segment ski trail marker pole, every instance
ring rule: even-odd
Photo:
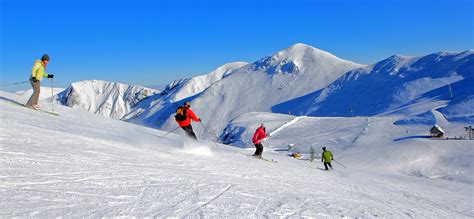
[[[335,160],[332,160],[345,168],[346,168],[348,167]]]

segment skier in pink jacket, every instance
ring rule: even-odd
[[[256,148],[256,150],[253,156],[261,158],[263,151],[263,146],[261,143],[261,142],[266,136],[265,127],[263,123],[259,126],[261,127],[258,127],[253,136],[252,141]]]

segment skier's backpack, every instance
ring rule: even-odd
[[[177,106],[175,117],[176,121],[182,121],[186,120],[187,116],[186,114],[186,110],[183,106],[179,106],[178,108]]]

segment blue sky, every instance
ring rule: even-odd
[[[64,87],[75,81],[95,79],[142,85],[153,85],[166,84],[172,80],[207,73],[228,62],[241,61],[253,62],[270,54],[300,42],[322,49],[344,59],[366,64],[374,63],[395,54],[417,56],[439,51],[461,51],[474,48],[474,1],[468,0],[320,0],[279,0],[270,1],[256,0],[162,1],[131,1],[69,0],[65,1],[53,0],[41,1],[1,0],[1,25],[0,82],[4,84],[27,80],[34,60],[40,58],[43,53],[47,53],[52,57],[46,71],[55,75],[55,84]],[[29,85],[0,87],[3,90],[21,90]]]

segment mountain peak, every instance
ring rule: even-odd
[[[99,80],[86,80],[84,81],[74,82],[65,90],[57,95],[58,96],[57,100],[60,104],[68,106],[72,108],[78,108],[101,115],[107,116],[113,118],[120,119],[127,114],[142,100],[146,98],[159,93],[159,91],[136,85],[129,85],[116,82],[111,82]]]
[[[297,54],[304,54],[323,55],[327,55],[333,57],[337,57],[332,54],[323,50],[319,49],[309,45],[302,43],[297,43],[275,54],[288,54],[292,55]]]
[[[342,59],[330,53],[313,47],[302,43],[297,43],[289,47],[264,58],[259,60],[253,64],[252,69],[255,70],[264,70],[270,74],[280,73],[287,74],[292,74],[307,70],[311,71],[316,68],[320,68],[323,66],[339,66],[343,65],[347,66],[362,67],[363,65]]]
[[[289,49],[315,49],[314,47],[303,43],[298,43],[294,44],[291,46],[287,48]]]

